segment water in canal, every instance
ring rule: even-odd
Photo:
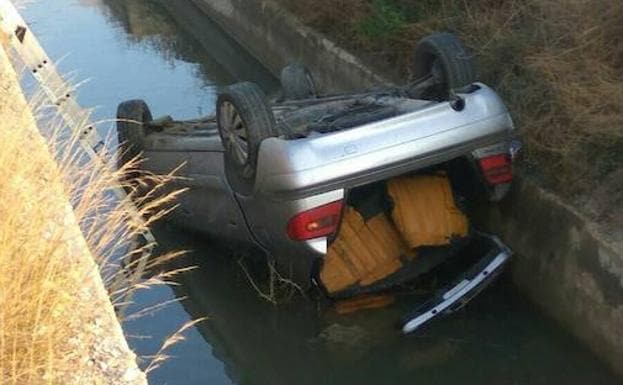
[[[339,316],[303,300],[278,308],[260,301],[232,257],[211,247],[207,239],[164,228],[157,235],[165,248],[194,250],[181,264],[198,266],[196,270],[179,276],[179,285],[143,291],[136,298],[138,308],[165,302],[178,296],[183,299],[154,314],[124,325],[130,344],[142,356],[156,353],[164,338],[190,319],[209,318],[186,333],[187,340],[167,352],[174,357],[149,376],[153,384],[187,385],[204,384],[456,384],[618,384],[607,368],[575,341],[519,297],[505,277],[475,300],[463,312],[433,323],[421,332],[407,338],[399,336],[394,322],[413,305],[413,298],[405,295],[389,308],[348,316]],[[53,58],[64,57],[59,67],[66,72],[77,70],[79,78],[91,80],[81,87],[80,100],[84,106],[97,106],[96,118],[106,119],[114,116],[117,103],[126,99],[145,98],[155,113],[187,118],[212,113],[218,88],[240,80],[254,80],[270,93],[277,91],[277,82],[260,64],[247,55],[186,0],[43,0],[29,4],[23,13]]]

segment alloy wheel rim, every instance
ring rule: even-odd
[[[224,101],[221,105],[219,114],[223,140],[226,148],[230,154],[232,154],[235,161],[242,166],[246,165],[248,160],[248,137],[246,125],[240,116],[234,105],[228,101]]]

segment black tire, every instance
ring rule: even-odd
[[[317,96],[317,90],[315,82],[311,73],[305,65],[295,64],[290,64],[282,70],[280,78],[281,84],[283,91],[283,95],[286,100],[296,100],[316,98]]]
[[[471,54],[455,34],[449,33],[435,33],[420,40],[414,52],[412,74],[414,80],[422,79],[432,75],[437,79],[437,85],[428,88],[421,97],[427,99],[438,99],[447,100],[452,90],[463,88],[477,81],[476,69]]]
[[[120,103],[117,110],[117,135],[121,150],[120,165],[124,165],[129,161],[139,155],[142,150],[147,131],[145,124],[153,120],[151,112],[145,101],[141,100],[131,100]]]
[[[277,136],[275,119],[264,92],[254,83],[244,82],[227,87],[219,96],[216,107],[219,132],[225,151],[225,172],[231,186],[235,191],[246,195],[252,191],[255,181],[258,154],[261,142],[267,138]]]

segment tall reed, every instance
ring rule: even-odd
[[[139,377],[117,372],[134,364],[120,362],[134,358],[123,354],[127,349],[104,289],[105,284],[117,306],[131,298],[128,294],[135,290],[166,282],[175,272],[158,272],[157,266],[180,253],[149,258],[145,268],[153,275],[140,280],[131,280],[142,250],[153,246],[143,244],[137,249],[134,242],[148,227],[174,207],[174,200],[182,192],[169,189],[166,184],[172,175],[160,176],[135,172],[138,158],[118,169],[113,166],[118,155],[113,140],[107,140],[107,163],[90,159],[79,144],[77,133],[71,132],[59,116],[54,106],[38,91],[27,104],[5,52],[0,46],[0,234],[0,384],[44,384],[139,383]],[[112,192],[121,180],[130,194],[122,200]],[[117,336],[117,343],[110,344],[110,336]],[[136,203],[137,213],[131,209],[130,201]]]

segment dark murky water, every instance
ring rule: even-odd
[[[190,319],[206,317],[210,318],[187,333],[187,340],[168,352],[175,357],[150,375],[153,384],[393,384],[410,383],[433,384],[613,384],[617,382],[608,369],[576,342],[517,295],[505,277],[475,300],[465,311],[434,323],[418,334],[405,338],[398,335],[395,322],[413,303],[413,297],[401,297],[392,307],[345,317],[319,310],[311,303],[302,301],[277,309],[259,300],[233,259],[210,248],[205,240],[171,230],[164,230],[157,233],[165,247],[194,250],[193,254],[180,263],[199,266],[195,271],[181,275],[180,285],[141,292],[136,299],[141,308],[178,297],[187,298],[150,316],[124,325],[131,344],[141,356],[156,353],[164,338]],[[270,93],[276,90],[277,82],[265,69],[184,0],[168,1],[166,8],[155,0],[46,0],[31,4],[23,13],[53,58],[63,58],[60,67],[65,72],[78,70],[77,79],[91,79],[81,87],[80,102],[87,106],[97,106],[96,119],[107,119],[114,116],[117,103],[125,99],[142,98],[147,100],[155,114],[170,114],[181,119],[211,113],[219,87],[240,80],[254,80]],[[99,128],[107,132],[111,125],[104,123]]]

